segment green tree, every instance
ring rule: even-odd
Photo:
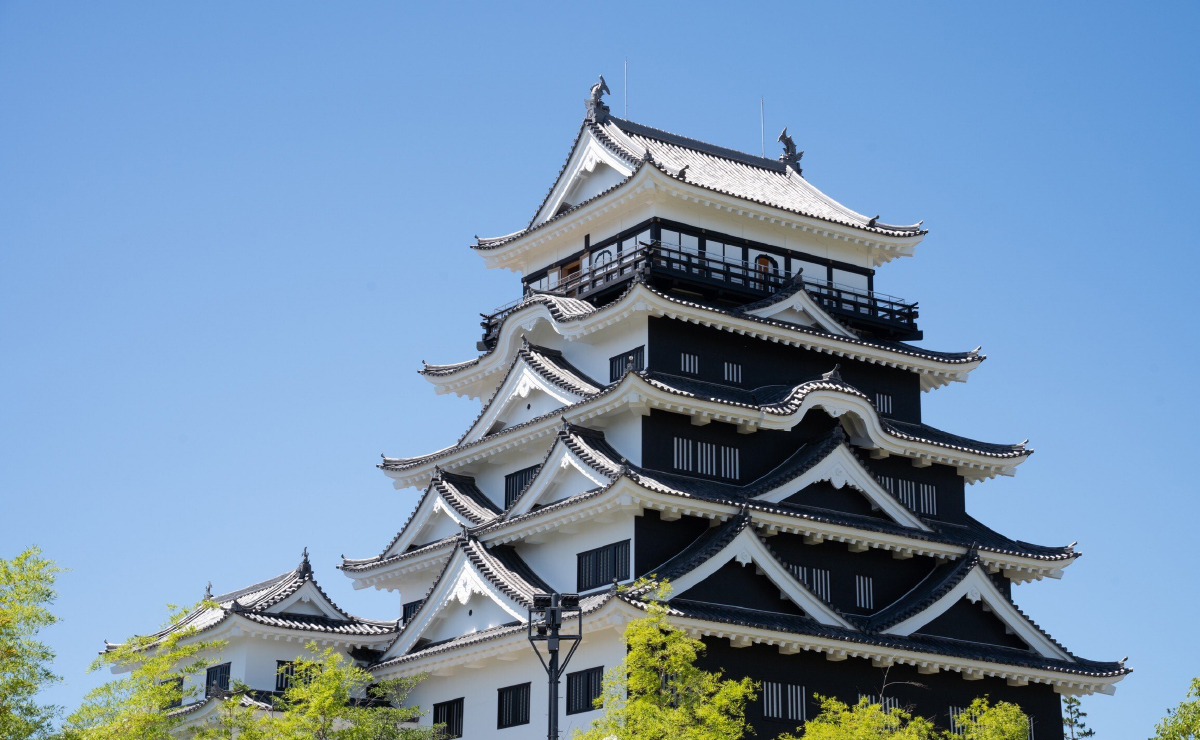
[[[43,557],[38,547],[30,547],[11,560],[0,559],[0,738],[22,740],[46,736],[51,730],[52,723],[62,710],[55,706],[38,704],[35,699],[41,689],[60,680],[48,667],[55,657],[53,650],[37,639],[39,631],[56,623],[58,619],[48,610],[57,595],[54,587],[57,575],[63,571],[51,560]]]
[[[821,712],[817,717],[806,722],[803,728],[803,740],[936,740],[940,736],[932,722],[921,717],[915,717],[897,707],[886,712],[878,703],[872,703],[866,698],[861,698],[857,704],[850,706],[834,698],[817,696],[821,706]],[[782,735],[778,740],[796,740],[796,735]]]
[[[605,712],[586,732],[576,732],[576,740],[667,740],[739,740],[750,729],[745,719],[745,704],[755,698],[756,685],[749,679],[734,680],[722,679],[722,671],[708,672],[696,667],[695,662],[705,649],[705,645],[669,623],[665,603],[671,593],[667,583],[654,584],[642,581],[632,587],[635,592],[651,590],[651,594],[638,597],[647,600],[648,617],[630,622],[623,633],[627,651],[622,663],[609,670],[604,677],[602,695],[596,702]]]
[[[93,662],[90,670],[112,669],[125,675],[90,691],[79,708],[68,717],[64,727],[64,736],[69,740],[168,740],[181,721],[170,709],[199,692],[194,681],[187,681],[207,668],[211,661],[205,657],[225,647],[223,642],[191,639],[196,635],[196,627],[180,623],[195,608],[217,606],[210,602],[205,602],[192,609],[171,608],[172,614],[164,629],[155,635],[134,637],[119,645],[112,645]]]
[[[1065,740],[1081,740],[1095,735],[1095,731],[1087,726],[1085,719],[1087,715],[1081,708],[1081,703],[1077,696],[1069,696],[1064,700],[1065,713],[1063,719],[1063,723]]]
[[[193,729],[187,736],[190,740],[274,740],[274,723],[272,717],[264,714],[262,703],[250,699],[250,690],[244,684],[233,684],[229,696],[221,699],[216,715],[207,723]]]
[[[1169,709],[1167,715],[1156,726],[1153,740],[1194,740],[1200,737],[1200,678],[1194,678],[1184,700],[1175,709]]]
[[[957,720],[959,731],[957,735],[946,732],[946,738],[961,738],[965,740],[1026,740],[1029,736],[1029,719],[1018,705],[1007,702],[999,702],[993,705],[985,698],[977,698],[959,714]]]
[[[320,650],[311,642],[306,648],[313,654],[313,659],[299,659],[292,664],[290,684],[277,704],[280,715],[266,722],[269,737],[284,740],[433,740],[442,736],[443,726],[412,726],[421,715],[417,708],[405,704],[409,694],[420,678],[401,678],[375,683],[371,674],[331,649]]]

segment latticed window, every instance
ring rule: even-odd
[[[807,720],[806,711],[806,691],[805,686],[772,681],[763,681],[761,696],[764,717],[768,719],[780,720],[792,722],[802,722]]]
[[[208,668],[206,672],[205,689],[205,693],[206,697],[211,696],[218,692],[228,692],[230,684],[230,662]]]
[[[706,442],[700,442],[687,438],[675,437],[673,443],[673,465],[675,470],[698,473],[705,476],[735,480],[740,479],[740,450],[735,447]]]
[[[528,724],[530,720],[530,691],[531,683],[527,683],[501,688],[498,691],[497,724],[498,729]]]
[[[880,480],[884,487],[910,509],[921,514],[937,515],[937,486],[933,484],[923,483],[891,476],[880,476]]]
[[[859,694],[860,701],[865,698],[870,704],[879,704],[884,712],[888,712],[894,709],[900,709],[899,699],[895,697],[867,694]]]
[[[577,557],[577,591],[584,591],[610,584],[614,581],[622,581],[630,578],[630,540],[626,540],[580,553]]]
[[[183,677],[178,678],[169,679],[160,683],[165,686],[169,685],[174,686],[176,694],[166,706],[167,709],[179,708],[182,704],[183,694]]]
[[[731,383],[742,384],[742,367],[741,363],[730,362],[726,361],[724,364],[724,380]]]
[[[295,685],[295,673],[296,667],[294,662],[290,661],[277,661],[276,684],[275,691],[282,692]]]
[[[683,352],[681,355],[681,370],[684,374],[695,375],[699,375],[699,356],[693,353]]]
[[[875,405],[877,409],[881,414],[890,415],[893,411],[893,399],[891,394],[881,393],[876,392],[875,395]]]
[[[505,476],[505,509],[511,507],[519,495],[532,480],[540,468],[540,465],[535,465],[512,473]]]
[[[404,604],[402,608],[402,621],[405,625],[413,618],[423,603],[423,599],[410,602]]]
[[[855,575],[856,597],[856,607],[866,609],[873,609],[873,577],[861,575]]]
[[[432,723],[437,724],[443,724],[445,728],[443,738],[457,738],[462,737],[463,732],[464,698],[458,698],[453,700],[434,704],[432,708]]]
[[[830,570],[792,564],[787,564],[792,573],[814,593],[828,602],[830,599]]]
[[[567,703],[566,714],[573,714],[595,710],[595,700],[601,696],[603,675],[603,667],[595,667],[567,675]]]
[[[643,370],[645,365],[644,360],[644,346],[640,346],[610,358],[609,362],[610,372],[610,382],[614,382],[618,380],[630,369],[637,371]]]

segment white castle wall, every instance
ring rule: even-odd
[[[583,525],[578,532],[565,533],[560,530],[548,535],[546,542],[542,544],[531,544],[526,541],[515,545],[518,554],[546,583],[559,592],[575,592],[577,588],[577,565],[576,554],[626,539],[630,540],[630,563],[634,562],[633,540],[634,524],[633,517],[627,514],[616,514],[613,520],[605,522],[595,518]]]

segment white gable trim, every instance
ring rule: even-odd
[[[996,587],[984,572],[982,566],[976,565],[954,588],[921,612],[887,629],[884,633],[907,636],[919,630],[947,611],[964,597],[975,604],[982,600],[1008,628],[1043,657],[1075,662],[1073,658],[1033,626]]]
[[[814,325],[823,330],[835,335],[853,338],[857,338],[856,334],[849,330],[818,305],[804,289],[797,291],[787,299],[756,309],[745,312],[749,314],[762,318],[772,318],[790,309],[801,313],[810,318]]]
[[[422,634],[428,630],[439,614],[456,602],[464,606],[474,594],[480,594],[494,601],[498,606],[517,620],[524,622],[528,620],[528,610],[499,590],[479,572],[460,547],[452,558],[444,574],[427,597],[415,616],[384,655],[382,660],[405,654],[414,646]]]
[[[706,579],[732,559],[745,566],[752,563],[781,590],[781,594],[822,624],[854,629],[853,625],[816,597],[802,584],[770,553],[751,527],[747,526],[725,547],[706,561],[672,582],[675,593],[681,594]]]
[[[472,527],[473,524],[445,502],[440,492],[432,488],[434,484],[430,481],[428,493],[401,535],[389,550],[384,554],[385,558],[401,553],[408,549],[436,516],[443,515],[448,517],[460,526]]]
[[[599,142],[590,128],[585,128],[579,141],[572,152],[562,174],[556,182],[549,196],[534,219],[534,224],[540,224],[550,219],[558,210],[566,197],[574,188],[577,182],[595,172],[597,165],[601,164],[609,166],[625,178],[633,174],[633,170],[626,161],[615,155],[610,149]]]
[[[346,619],[345,615],[338,612],[312,581],[307,581],[294,593],[282,601],[268,608],[265,613],[275,615],[283,614],[290,607],[300,603],[308,603],[317,607],[325,617],[332,619]]]
[[[929,532],[931,528],[878,483],[877,479],[867,470],[847,446],[843,443],[798,478],[783,484],[754,498],[766,502],[777,503],[799,492],[816,482],[827,481],[839,490],[847,485],[863,494],[877,507],[899,524]]]
[[[550,382],[528,364],[523,357],[518,356],[517,362],[520,366],[516,366],[493,396],[487,407],[463,438],[462,443],[475,441],[485,436],[490,428],[499,420],[517,403],[529,397],[530,393],[536,390],[545,393],[563,406],[579,402],[584,396],[572,393]]]
[[[574,469],[600,487],[608,485],[611,481],[582,460],[559,439],[526,490],[514,504],[506,518],[512,518],[527,513],[547,493],[551,490],[567,471]]]

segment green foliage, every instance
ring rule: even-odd
[[[68,717],[64,727],[64,736],[70,740],[168,740],[180,720],[169,711],[170,707],[196,695],[198,688],[187,680],[206,669],[210,662],[202,655],[219,651],[224,646],[224,642],[195,640],[196,628],[179,624],[194,608],[215,607],[210,601],[189,609],[174,607],[166,627],[176,628],[150,636],[136,636],[119,645],[111,646],[94,661],[90,670],[110,669],[124,675],[89,692],[80,707]]]
[[[314,657],[293,662],[291,684],[275,707],[281,714],[266,720],[263,726],[271,740],[432,740],[441,736],[441,726],[427,727],[404,726],[420,718],[419,709],[405,705],[406,698],[420,678],[393,679],[375,684],[372,675],[331,649],[320,650],[313,642],[306,647]]]
[[[1063,723],[1065,740],[1081,740],[1095,735],[1095,731],[1087,726],[1085,719],[1087,715],[1081,708],[1081,702],[1076,696],[1068,696],[1064,702],[1064,712]]]
[[[703,643],[668,623],[666,602],[670,595],[670,585],[641,581],[631,586],[635,592],[652,587],[654,591],[648,599],[648,617],[632,621],[623,633],[628,652],[622,663],[608,671],[604,679],[602,696],[596,702],[605,712],[586,732],[576,732],[576,740],[667,740],[739,740],[750,730],[744,716],[746,702],[755,699],[755,684],[748,678],[739,681],[722,679],[722,671],[708,672],[696,667],[695,662],[705,649]]]
[[[958,716],[958,723],[961,731],[957,736],[947,733],[947,738],[962,738],[966,740],[1027,740],[1029,733],[1029,719],[1018,705],[1007,702],[1001,702],[991,705],[986,698],[977,698]]]
[[[58,619],[47,609],[57,596],[54,586],[57,574],[63,571],[53,561],[42,557],[39,548],[30,547],[11,560],[0,559],[0,737],[9,740],[23,740],[47,736],[53,720],[61,711],[57,706],[41,706],[34,700],[41,689],[60,680],[49,668],[55,653],[37,638],[39,631],[56,623]]]
[[[230,687],[232,695],[219,700],[220,704],[215,717],[208,723],[191,731],[185,736],[191,740],[268,740],[272,739],[271,726],[271,719],[263,714],[258,704],[244,700],[248,690],[246,686],[236,683]]]
[[[1156,726],[1153,740],[1194,740],[1200,737],[1200,678],[1194,678],[1184,700],[1176,708],[1168,710],[1168,714]]]
[[[871,740],[887,738],[891,740],[936,740],[940,735],[930,721],[920,717],[914,717],[899,708],[884,711],[880,704],[874,704],[864,697],[855,705],[850,706],[834,698],[817,696],[821,706],[821,712],[816,718],[805,723],[803,730],[804,740]],[[797,740],[795,735],[783,735],[778,740]]]

